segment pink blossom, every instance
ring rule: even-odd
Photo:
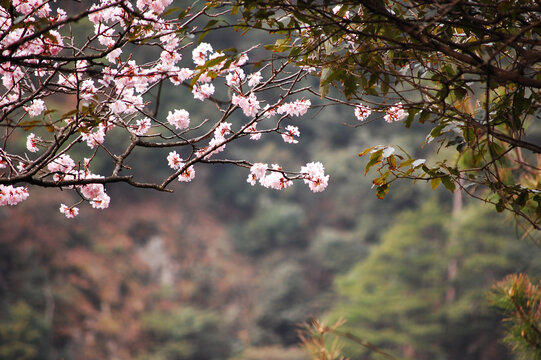
[[[135,127],[132,131],[133,134],[140,136],[144,135],[147,133],[151,126],[151,120],[147,117],[143,119],[141,119],[136,121],[136,125]]]
[[[119,35],[115,35],[115,33],[114,29],[110,28],[109,28],[104,31],[99,33],[98,38],[98,40],[100,44],[108,47],[109,48],[113,47],[116,43],[116,39],[115,38]]]
[[[39,151],[39,148],[37,146],[38,142],[42,141],[41,140],[41,138],[36,136],[34,133],[31,133],[27,138],[26,145],[27,149],[31,152],[35,152]]]
[[[82,195],[87,199],[92,199],[97,198],[105,191],[104,188],[103,184],[95,183],[90,183],[92,184],[88,184],[80,186],[79,189]]]
[[[25,15],[29,15],[30,14],[39,8],[37,14],[39,17],[43,17],[47,16],[50,9],[49,4],[44,4],[46,0],[13,0],[12,4],[17,11]]]
[[[24,172],[28,164],[24,162],[20,161],[17,166],[17,171],[20,173]]]
[[[263,109],[263,117],[267,118],[271,118],[272,116],[276,115],[276,110],[275,108],[271,108],[269,104],[267,104]]]
[[[285,143],[298,143],[298,140],[294,139],[294,136],[300,136],[300,132],[297,126],[288,125],[286,128],[286,133],[282,133],[282,137]]]
[[[218,136],[216,136],[216,131],[214,136],[209,143],[208,148],[216,148],[204,157],[207,159],[211,156],[224,151],[226,147],[225,138]]]
[[[368,118],[368,117],[371,113],[372,112],[370,108],[361,104],[360,104],[356,106],[355,107],[354,114],[359,121],[363,121]]]
[[[246,97],[240,94],[239,95],[235,94],[232,97],[232,104],[240,107],[245,115],[248,117],[254,117],[257,113],[260,108],[259,102],[255,95],[252,93]]]
[[[239,67],[246,64],[248,62],[249,58],[247,54],[246,53],[242,53],[239,58],[234,63],[233,61],[233,66],[238,67]]]
[[[175,51],[162,51],[160,56],[160,60],[164,63],[170,65],[174,65],[179,62],[182,58],[181,54]]]
[[[253,87],[257,85],[261,82],[262,79],[261,72],[258,71],[249,75],[248,76],[248,85],[251,87]]]
[[[94,85],[94,81],[90,79],[89,79],[82,81],[80,88],[80,94],[81,98],[85,100],[89,100],[93,98],[96,94],[97,93],[97,89]]]
[[[47,35],[46,37],[43,37],[43,41],[46,47],[46,48],[51,55],[57,55],[63,48],[63,44],[64,46],[63,40],[59,32],[55,30],[50,30]]]
[[[254,123],[245,129],[244,132],[250,134],[250,140],[260,140],[262,135],[261,133],[257,132],[257,124],[255,121]]]
[[[27,199],[29,195],[28,191],[26,187],[14,187],[11,185],[6,185],[0,184],[0,206],[10,205],[11,206],[16,205],[21,202]]]
[[[69,207],[64,204],[61,204],[59,211],[67,217],[65,218],[72,218],[76,217],[79,213],[79,209],[76,207]]]
[[[68,154],[62,154],[47,165],[49,171],[53,173],[68,173],[72,171],[75,167],[75,163],[72,159]]]
[[[406,114],[401,103],[399,103],[394,106],[390,107],[387,111],[385,117],[384,115],[384,120],[388,123],[390,123],[402,120],[406,115]]]
[[[213,79],[209,74],[208,72],[202,72],[198,78],[197,77],[197,82],[201,84],[206,83],[210,83]]]
[[[165,9],[167,7],[171,4],[173,0],[138,0],[136,5],[139,10],[141,11],[145,11],[149,9],[156,13],[157,14],[161,14]]]
[[[28,112],[28,113],[31,117],[35,117],[41,114],[45,109],[45,104],[43,100],[39,99],[36,99],[32,101],[32,103],[28,106],[24,106],[23,109]]]
[[[286,114],[289,116],[303,116],[308,110],[311,105],[311,101],[306,99],[298,100],[280,105],[275,111],[279,114]]]
[[[119,99],[110,104],[109,106],[111,110],[114,114],[120,114],[125,113],[128,107],[125,101]]]
[[[93,208],[100,209],[104,209],[109,207],[110,201],[110,197],[104,192],[102,192],[96,197],[91,200],[90,203]]]
[[[310,190],[314,192],[319,192],[324,191],[328,184],[329,176],[324,174],[324,169],[323,165],[319,162],[311,162],[302,167],[300,172],[304,175],[304,182],[309,185]]]
[[[231,128],[232,124],[227,122],[223,122],[216,128],[215,133],[215,135],[213,135],[217,138],[224,139],[225,135],[231,133]]]
[[[250,169],[250,173],[254,175],[255,179],[259,180],[265,176],[266,172],[268,169],[268,165],[263,163],[254,163]]]
[[[195,176],[195,170],[193,166],[194,165],[192,165],[187,168],[178,176],[178,180],[182,182],[189,182],[193,180]]]
[[[113,50],[106,55],[106,58],[109,62],[114,63],[118,60],[120,60],[120,54],[122,53],[122,49],[121,48],[117,48]]]
[[[179,85],[183,83],[184,81],[193,77],[194,72],[191,70],[187,68],[181,68],[180,70],[172,71],[171,78],[170,76],[170,81],[175,85]]]
[[[193,87],[192,91],[194,98],[202,101],[208,98],[214,94],[215,89],[214,85],[210,84],[204,84],[200,85],[196,83]]]
[[[245,78],[245,74],[243,70],[240,68],[234,68],[225,78],[227,86],[231,87],[236,86],[240,86],[242,82]]]
[[[183,159],[180,156],[176,151],[171,151],[167,157],[168,165],[173,169],[177,170],[183,167],[184,165]]]
[[[212,52],[213,50],[211,45],[203,42],[204,43],[199,44],[192,52],[192,57],[195,64],[200,65],[204,65],[207,59],[207,53]]]
[[[280,166],[276,164],[272,164],[272,170],[269,174],[265,176],[260,179],[260,184],[265,187],[274,189],[281,190],[288,187],[292,185],[292,181],[286,178]]]
[[[104,142],[106,134],[105,133],[105,128],[103,125],[98,127],[99,128],[95,130],[97,131],[89,132],[83,132],[81,135],[83,140],[87,142],[87,145],[91,148],[98,146]]]
[[[190,123],[189,113],[186,110],[182,109],[177,109],[173,112],[170,111],[167,117],[167,121],[178,129],[180,130],[184,129],[188,127]]]

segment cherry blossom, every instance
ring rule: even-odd
[[[200,65],[204,65],[207,60],[207,53],[212,53],[213,51],[212,46],[207,43],[203,42],[197,46],[192,52],[192,57],[195,64]]]
[[[268,133],[279,133],[286,143],[297,143],[300,132],[297,126],[280,126],[284,116],[299,117],[305,115],[311,105],[309,98],[290,101],[292,94],[302,93],[296,85],[283,66],[269,67],[268,76],[263,82],[262,71],[255,71],[248,62],[248,50],[236,56],[216,49],[209,43],[192,44],[189,26],[184,27],[183,20],[160,16],[174,0],[147,0],[127,1],[99,0],[90,7],[86,18],[92,25],[91,33],[78,40],[71,26],[77,26],[73,16],[58,8],[53,12],[47,0],[13,0],[13,12],[0,7],[0,47],[6,60],[0,64],[0,75],[4,91],[0,95],[0,106],[4,114],[13,114],[13,130],[3,134],[4,145],[26,137],[26,148],[5,145],[0,149],[0,169],[4,169],[0,181],[0,206],[18,204],[29,196],[26,187],[13,187],[12,180],[68,190],[80,199],[74,207],[61,203],[58,211],[69,219],[79,215],[78,203],[86,202],[96,209],[108,208],[111,200],[104,185],[111,181],[125,181],[144,188],[167,189],[174,176],[157,183],[147,184],[135,178],[125,160],[135,148],[176,148],[167,155],[167,162],[180,183],[195,179],[195,164],[217,162],[233,163],[237,161],[218,157],[228,144],[248,134],[251,140],[258,140]],[[154,106],[155,92],[167,78],[176,87],[195,77],[196,81],[189,84],[194,99],[204,101],[225,88],[229,94],[219,94],[212,100],[218,109],[216,114],[196,121],[197,125],[190,129],[190,114],[185,109],[173,109],[165,116]],[[284,189],[292,185],[294,180],[307,180],[310,175],[286,171],[276,164],[270,166],[256,162],[250,169],[249,184],[275,189]],[[99,175],[91,172],[92,162],[99,162],[112,160],[111,173]],[[325,188],[328,178],[321,171],[318,175],[310,174],[311,188]],[[126,45],[147,46],[152,49],[144,60],[137,58]],[[248,119],[234,127],[228,118],[236,106]],[[199,17],[207,16],[206,12],[188,9],[187,24]],[[181,60],[191,51],[193,65],[180,68]],[[25,151],[35,153],[41,150],[43,154],[31,160]],[[184,160],[179,154],[189,147],[189,160]],[[29,130],[38,125],[40,138]],[[275,89],[292,89],[286,93],[276,94]],[[210,66],[204,66],[212,58],[220,61]],[[217,79],[227,84],[214,87]],[[45,24],[36,29],[36,19]],[[63,107],[51,107],[64,101]],[[279,119],[270,119],[277,114],[282,115]],[[116,138],[105,141],[112,134]],[[258,132],[257,125],[265,128]]]
[[[188,182],[192,181],[195,177],[195,170],[193,166],[194,165],[192,165],[187,168],[178,176],[178,180],[181,182]]]
[[[253,124],[248,127],[244,130],[245,133],[250,134],[250,140],[254,140],[256,141],[261,139],[262,135],[260,132],[257,132],[257,124],[255,121]]]
[[[41,138],[36,136],[34,133],[30,133],[27,138],[26,145],[27,149],[31,152],[38,152],[39,150],[39,148],[37,146],[37,145],[41,140]]]
[[[69,207],[66,205],[62,203],[60,207],[59,211],[67,217],[65,218],[73,218],[79,215],[79,209],[76,207]]]
[[[384,117],[384,120],[388,123],[390,123],[402,120],[406,115],[406,114],[401,103],[397,103],[397,104],[389,108],[386,113]]]
[[[23,109],[28,112],[28,116],[34,117],[39,116],[45,109],[45,104],[43,100],[39,99],[36,99],[32,101],[32,103],[28,106],[24,106]]]
[[[248,85],[251,87],[253,87],[257,85],[261,82],[262,78],[261,72],[258,71],[249,75],[248,76]]]
[[[360,104],[356,106],[355,107],[354,114],[359,121],[363,121],[367,119],[368,117],[372,112],[372,110],[368,107],[361,104]]]
[[[256,181],[262,179],[265,175],[268,169],[268,165],[263,163],[255,163],[251,166],[250,171],[250,173],[248,177],[247,182],[251,184],[253,187],[256,183]]]
[[[281,167],[277,164],[272,164],[272,170],[269,174],[265,176],[260,179],[260,184],[265,187],[274,189],[281,190],[288,187],[294,183],[290,179],[286,178],[285,174],[283,172]]]
[[[143,118],[145,119],[140,119],[136,121],[136,124],[132,131],[135,135],[141,136],[146,134],[150,128],[151,126],[151,120],[147,117]]]
[[[259,102],[255,95],[252,92],[248,97],[244,96],[240,94],[239,95],[235,94],[232,97],[232,104],[239,106],[247,117],[254,117],[257,113],[260,108]]]
[[[27,199],[29,195],[28,191],[27,191],[26,187],[15,187],[11,185],[6,185],[0,184],[0,206],[11,205],[11,206],[16,205],[21,202]]]
[[[215,90],[215,88],[213,84],[195,84],[193,87],[192,91],[194,98],[202,101],[208,98],[214,94]]]
[[[176,151],[171,151],[167,157],[168,165],[173,169],[177,170],[183,167],[184,165],[183,159],[180,156]]]
[[[190,123],[189,112],[183,109],[177,109],[173,112],[170,111],[167,117],[167,121],[178,129],[180,130],[184,129],[188,127]]]
[[[303,99],[301,100],[297,100],[293,102],[289,102],[281,105],[275,110],[279,114],[285,114],[289,116],[297,116],[299,117],[305,115],[311,105],[311,101],[308,99]]]
[[[300,132],[297,126],[288,125],[286,128],[286,133],[282,133],[282,137],[285,143],[298,143],[298,140],[295,139],[294,136],[300,136]]]
[[[91,206],[96,209],[105,209],[109,207],[110,199],[110,198],[106,193],[102,192],[97,197],[93,198],[90,202]]]
[[[234,68],[230,73],[226,75],[226,84],[230,87],[237,86],[237,87],[241,85],[245,78],[246,77],[244,71],[240,68]]]
[[[315,192],[319,192],[323,191],[327,187],[329,179],[329,175],[324,175],[324,168],[321,162],[311,162],[302,167],[301,168],[301,172],[304,176],[304,181],[309,187],[311,191]]]

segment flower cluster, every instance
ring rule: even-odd
[[[260,108],[259,102],[256,97],[252,92],[249,96],[244,96],[240,94],[238,95],[236,94],[232,96],[232,104],[240,107],[245,115],[248,117],[252,117],[256,116]]]
[[[15,187],[11,185],[6,185],[0,184],[0,206],[11,205],[16,205],[21,202],[27,199],[29,195],[28,190],[24,187]]]
[[[285,143],[299,143],[297,142],[299,141],[294,138],[294,136],[300,137],[300,132],[297,126],[288,125],[286,128],[286,132],[282,134],[282,137]]]
[[[176,129],[181,130],[182,130],[188,127],[190,123],[189,113],[186,110],[182,109],[178,109],[173,112],[170,111],[167,117],[167,121],[172,125],[176,127]]]
[[[179,170],[185,167],[185,162],[176,151],[171,151],[167,157],[168,164],[171,168],[175,170]],[[178,180],[182,182],[189,182],[195,178],[195,170],[193,166],[194,165],[190,165],[178,176]]]
[[[254,163],[251,167],[247,182],[253,186],[258,182],[264,187],[280,190],[292,185],[292,181],[278,164],[273,164],[271,169],[267,164],[259,163]],[[319,162],[311,162],[300,168],[301,177],[313,192],[322,192],[328,185],[329,175],[325,175],[323,165]]]
[[[395,122],[400,121],[407,115],[401,103],[397,103],[397,104],[388,108],[383,118],[387,123],[391,123]],[[355,117],[360,121],[364,121],[369,117],[372,112],[370,108],[364,105],[360,104],[355,106],[354,113]]]
[[[384,120],[389,123],[390,123],[402,120],[406,115],[406,114],[401,103],[398,103],[388,109],[384,117]]]
[[[59,211],[69,219],[79,215],[78,204],[85,201],[98,210],[108,208],[111,200],[105,189],[105,183],[130,178],[118,172],[131,170],[124,162],[135,148],[191,147],[192,151],[186,161],[175,150],[169,153],[167,161],[180,182],[188,182],[195,178],[194,164],[222,152],[231,141],[247,135],[253,140],[258,140],[266,133],[279,133],[286,143],[297,143],[300,133],[298,126],[279,126],[285,117],[303,117],[312,105],[309,99],[288,100],[290,95],[300,92],[296,90],[271,101],[270,89],[291,88],[291,78],[278,76],[282,70],[272,67],[263,67],[258,72],[249,67],[247,52],[236,56],[226,55],[205,42],[192,46],[188,36],[179,31],[183,25],[180,19],[168,20],[160,16],[174,0],[99,0],[88,8],[87,18],[93,28],[83,47],[76,49],[74,44],[80,43],[71,28],[76,17],[69,16],[61,9],[53,10],[47,0],[13,0],[9,11],[0,5],[0,50],[5,59],[0,65],[0,113],[14,115],[13,132],[7,132],[2,138],[6,144],[9,137],[26,139],[26,149],[19,153],[6,151],[7,146],[0,148],[0,167],[5,185],[0,184],[0,206],[17,204],[28,197],[27,188],[10,186],[10,177],[37,177],[48,185],[74,191],[81,201],[74,205],[60,204]],[[191,120],[189,112],[181,108],[171,110],[163,119],[148,106],[157,88],[167,79],[176,87],[191,79],[191,98],[202,101],[211,98],[220,86],[212,82],[219,78],[228,86],[230,101],[224,106],[219,96],[213,99],[223,117],[215,120]],[[279,166],[257,163],[252,167],[250,184],[258,182],[266,188],[281,189],[291,186],[294,180],[305,180],[314,192],[327,186],[328,178],[319,167],[307,164],[300,173],[288,172]],[[106,177],[91,172],[91,161],[104,158],[104,153],[113,160],[112,173]],[[160,50],[151,53],[143,62],[126,49],[129,43],[139,46],[151,46]],[[248,119],[234,130],[227,118],[237,106]],[[63,115],[51,106],[66,99],[72,104],[74,97],[77,105]],[[127,144],[124,151],[117,153],[112,141],[107,139],[111,132],[125,137],[114,144]],[[180,68],[180,64],[190,46],[193,66]],[[186,15],[191,23],[194,16],[204,16],[206,12],[190,12]],[[79,159],[70,157],[81,149],[86,152]],[[173,177],[154,187],[164,189]],[[270,119],[278,114],[273,125]],[[22,132],[36,128],[29,134]],[[313,71],[308,68],[299,73]],[[201,145],[210,138],[207,146]],[[9,56],[17,59],[9,62]]]
[[[329,179],[329,175],[325,175],[324,170],[322,163],[318,162],[312,162],[307,164],[301,168],[301,172],[303,175],[304,181],[309,187],[313,192],[321,192],[327,188]]]
[[[361,104],[355,106],[354,114],[359,121],[363,121],[367,119],[368,117],[372,112],[370,108]]]
[[[259,163],[255,163],[250,169],[250,173],[247,182],[254,186],[258,179],[261,185],[265,187],[280,190],[286,188],[292,185],[292,181],[286,177],[284,172],[282,168],[277,164],[273,164],[271,169],[269,169],[267,164]]]
[[[308,99],[300,99],[302,100],[297,100],[293,102],[284,103],[277,108],[276,111],[279,114],[284,114],[291,117],[294,116],[300,117],[306,114],[311,105],[311,101]]]

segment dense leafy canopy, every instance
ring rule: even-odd
[[[374,114],[368,120],[375,121],[398,105],[405,113],[405,126],[409,127],[416,122],[433,124],[426,141],[438,140],[442,146],[456,148],[455,154],[448,155],[433,164],[416,162],[405,152],[390,155],[372,148],[366,169],[377,167],[375,182],[379,196],[383,198],[396,178],[425,179],[434,187],[442,184],[452,191],[459,187],[473,196],[495,204],[498,211],[508,209],[525,218],[538,230],[541,212],[540,175],[540,157],[541,151],[539,123],[541,92],[541,6],[535,0],[415,1],[374,0],[354,1],[270,1],[238,1],[233,11],[242,15],[242,25],[237,27],[244,31],[255,28],[282,35],[268,48],[303,65],[317,68],[320,79],[319,95],[342,104],[368,106]],[[332,98],[331,85],[343,94],[343,98]]]

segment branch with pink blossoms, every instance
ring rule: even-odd
[[[324,191],[330,179],[320,162],[310,162],[296,171],[284,170],[279,164],[268,165],[243,159],[220,158],[220,154],[235,141],[244,138],[256,141],[274,134],[286,144],[296,144],[300,136],[299,127],[285,123],[294,118],[302,118],[311,107],[311,101],[301,95],[309,89],[300,85],[308,73],[285,60],[272,62],[257,71],[249,64],[249,50],[239,54],[215,50],[210,43],[195,44],[190,40],[196,29],[195,20],[213,16],[206,7],[197,8],[197,2],[172,20],[162,15],[173,0],[102,1],[77,14],[70,14],[44,0],[28,1],[14,0],[11,9],[0,8],[0,75],[3,79],[0,94],[0,126],[2,131],[0,153],[0,206],[15,205],[28,198],[30,187],[57,188],[73,191],[76,198],[72,204],[60,204],[58,210],[68,218],[78,216],[80,204],[87,203],[96,209],[107,209],[111,200],[106,191],[106,184],[121,182],[136,187],[171,192],[172,181],[189,182],[196,177],[197,166],[223,163],[250,169],[248,182],[254,185],[256,180],[264,187],[280,190],[288,187],[296,180],[304,181],[313,192]],[[188,113],[186,103],[160,117],[155,92],[160,94],[165,82],[191,90],[191,102],[214,102],[217,114],[202,120]],[[169,166],[170,172],[166,178],[155,181],[145,181],[136,175],[135,150],[157,151],[165,148],[172,150],[163,160],[163,167]],[[93,26],[94,33],[80,40],[76,37],[78,22],[87,19]],[[112,170],[107,174],[100,173],[97,163],[110,163]],[[144,47],[146,62],[139,59],[132,46]],[[194,63],[182,68],[183,58]]]

